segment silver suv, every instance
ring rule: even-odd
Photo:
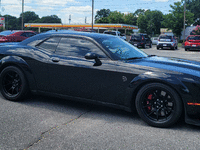
[[[158,51],[160,47],[162,50],[164,48],[173,49],[173,50],[178,48],[178,44],[177,40],[174,35],[169,35],[161,34],[158,39],[157,48]]]

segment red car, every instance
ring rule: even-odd
[[[185,50],[185,51],[194,50],[200,50],[200,35],[189,35],[186,40],[184,44]]]
[[[0,32],[0,43],[7,42],[20,42],[32,36],[36,35],[37,34],[33,31],[23,30],[25,31],[19,30],[6,30],[8,31],[4,31]]]

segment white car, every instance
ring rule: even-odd
[[[158,41],[158,37],[153,37],[151,38],[152,42],[153,45],[157,45]]]
[[[126,36],[122,34],[118,31],[104,31],[103,34],[108,34],[112,35],[117,36],[125,40],[126,40]]]

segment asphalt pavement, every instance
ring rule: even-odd
[[[0,150],[20,150],[24,149],[31,150],[91,150],[119,150],[117,149],[126,150],[164,150],[168,149],[173,150],[196,150],[200,149],[200,127],[186,124],[182,120],[170,128],[159,128],[151,127],[141,120],[136,112],[132,113],[103,106],[100,106],[68,100],[39,96],[31,96],[22,102],[13,102],[5,100],[0,94],[0,114],[1,112],[0,121]],[[183,48],[178,48],[178,50],[156,50],[154,45],[152,49],[148,48],[143,51],[149,54],[153,54],[161,56],[188,58],[192,60],[199,60],[200,52],[195,51],[185,52]]]

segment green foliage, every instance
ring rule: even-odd
[[[110,12],[110,10],[108,9],[102,9],[96,12],[98,13],[95,15],[95,22],[103,23],[104,19],[105,20],[107,24],[107,20],[105,18],[109,19],[107,17],[109,16]],[[100,20],[101,20],[101,21],[100,22]]]
[[[143,13],[140,13],[138,17],[137,22],[138,28],[139,28],[141,33],[146,33],[153,36],[155,34],[160,34],[161,23],[163,19],[163,15],[162,12],[158,11],[152,11],[148,10]]]
[[[192,13],[194,14],[194,20],[196,20],[194,24],[195,25],[200,25],[200,0],[184,0],[185,1],[182,0],[182,2],[185,2],[186,1],[186,9]]]
[[[13,16],[7,15],[2,16],[5,17],[5,29],[8,30],[16,30],[21,29],[21,25],[20,27],[21,24],[18,23],[18,18],[17,18]]]
[[[133,13],[129,13],[124,15],[124,20],[125,24],[134,25],[138,24],[137,23],[137,18]]]
[[[61,23],[61,19],[57,17],[59,16],[56,15],[52,15],[50,16],[45,16],[40,19],[40,23]]]
[[[124,20],[124,14],[120,12],[116,11],[112,12],[111,12],[109,16],[109,22],[112,23],[125,23]]]
[[[45,16],[40,19],[38,15],[36,14],[35,13],[35,12],[28,11],[23,13],[23,22],[26,23],[61,23],[61,20],[57,15]],[[5,26],[6,30],[19,30],[21,29],[22,15],[21,13],[19,18],[17,18],[13,16],[7,15],[2,16],[5,17]],[[37,28],[27,28],[28,30],[32,30],[37,31]]]
[[[165,15],[164,14],[164,18],[163,25],[165,26],[169,29],[171,29],[173,33],[175,33],[177,37],[180,37],[181,35],[181,33],[183,29],[184,13],[184,7],[181,2],[175,2],[174,5],[170,5],[170,6],[172,9],[169,14]],[[188,11],[186,11],[186,27],[191,25],[193,22],[193,20],[194,14]]]

